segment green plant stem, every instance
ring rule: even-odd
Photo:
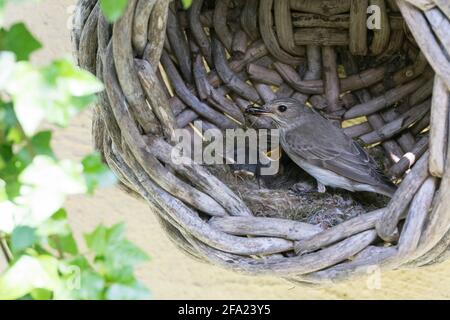
[[[1,232],[0,237],[0,253],[4,255],[8,263],[10,263],[14,258],[14,257],[8,245],[5,234]]]

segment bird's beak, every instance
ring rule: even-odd
[[[264,106],[262,107],[258,107],[250,106],[246,108],[245,113],[252,115],[258,116],[261,115],[268,115],[272,113],[269,109]]]

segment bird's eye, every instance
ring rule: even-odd
[[[278,111],[283,112],[285,112],[287,110],[287,106],[283,105],[279,105],[281,106],[278,106]]]

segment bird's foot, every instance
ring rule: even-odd
[[[326,186],[321,183],[318,180],[317,182],[317,189],[318,193],[325,193],[326,191]]]

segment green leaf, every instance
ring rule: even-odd
[[[102,163],[101,156],[97,153],[89,155],[82,160],[83,167],[83,171],[88,191],[88,193],[92,194],[96,187],[105,187],[114,185],[117,181],[117,178],[115,176],[103,162]]]
[[[114,22],[120,18],[124,12],[127,6],[128,0],[100,0],[100,5],[103,13],[109,22]]]
[[[104,269],[105,275],[109,281],[125,284],[130,284],[135,280],[133,268],[138,264],[147,261],[149,259],[146,253],[127,240],[122,241],[112,245],[108,245],[102,263]]]
[[[84,271],[81,275],[80,289],[77,290],[74,294],[76,299],[87,300],[103,300],[104,296],[105,280],[97,273],[90,271]]]
[[[0,150],[2,158],[5,160],[5,164],[0,170],[0,175],[7,185],[5,189],[8,196],[8,199],[12,200],[17,197],[21,195],[21,184],[19,180],[20,175],[26,168],[30,164],[32,160],[31,156],[26,152],[20,151],[14,156],[12,146],[10,150],[7,146],[2,146]]]
[[[67,253],[75,256],[78,252],[78,247],[73,235],[67,219],[67,213],[64,209],[60,209],[55,213],[46,221],[40,225],[37,232],[41,238],[48,238],[48,244],[53,248],[63,253]]]
[[[184,9],[187,10],[192,4],[192,0],[181,0],[182,4]]]
[[[60,89],[62,93],[66,93],[74,97],[81,97],[94,94],[103,90],[103,85],[94,75],[76,66],[70,61],[67,59],[54,60],[51,64],[50,64],[42,69],[42,73],[48,85],[52,87],[56,87]]]
[[[46,289],[52,291],[56,288],[61,285],[58,274],[58,262],[55,258],[48,256],[43,256],[35,257],[24,255],[0,276],[0,300],[11,300],[23,297],[35,289]]]
[[[136,280],[134,273],[134,268],[131,266],[123,266],[115,265],[109,260],[104,260],[96,263],[96,267],[100,270],[107,281],[111,283],[118,283],[128,285],[135,282]]]
[[[14,109],[12,103],[4,103],[0,100],[0,141],[5,142],[18,144],[22,142],[23,136],[20,130],[18,121],[15,115]]]
[[[20,195],[21,183],[15,180],[5,180],[7,181],[5,190],[8,197],[8,199],[13,199]]]
[[[133,267],[137,264],[150,260],[147,254],[135,245],[127,240],[124,240],[118,243],[108,246],[105,255],[111,266],[117,269],[127,266]]]
[[[141,283],[137,282],[131,285],[115,284],[111,285],[106,294],[106,299],[111,300],[142,300],[150,298],[150,293],[148,289],[144,287]]]
[[[31,139],[30,143],[32,148],[35,155],[43,155],[51,157],[54,157],[54,154],[51,148],[51,144],[52,132],[50,131],[41,131],[33,136]]]
[[[12,96],[14,104],[15,113],[25,133],[29,136],[33,135],[37,130],[42,121],[45,119],[51,123],[64,127],[68,125],[70,120],[77,114],[93,103],[96,99],[95,94],[103,89],[101,82],[88,72],[81,69],[75,66],[69,60],[58,60],[43,68],[36,68],[26,62],[19,62],[12,69],[9,81],[4,81],[5,90]],[[8,68],[9,57],[0,56],[0,65],[5,64]],[[2,84],[3,76],[0,74],[0,89]]]
[[[25,168],[19,175],[18,183],[20,183],[19,194],[21,195],[13,201],[17,206],[15,214],[16,220],[25,225],[34,226],[38,226],[51,217],[55,212],[61,208],[67,196],[74,194],[82,194],[86,192],[86,188],[82,173],[82,168],[81,164],[66,160],[58,161],[47,156],[39,155],[34,157],[32,163]]]
[[[107,236],[108,242],[109,244],[113,244],[121,242],[125,240],[125,224],[123,223],[118,223],[107,230]]]
[[[6,184],[4,180],[0,179],[0,202],[6,201],[8,199],[7,197],[6,188]]]
[[[12,145],[8,144],[1,144],[0,147],[0,155],[3,160],[5,163],[9,161],[13,158],[14,154],[13,155]],[[4,168],[0,167],[0,171],[1,170]]]
[[[82,270],[86,270],[91,269],[90,263],[89,262],[86,257],[81,255],[78,255],[76,256],[66,260],[66,267],[70,267],[75,266]]]
[[[39,288],[31,291],[31,296],[33,299],[34,300],[51,300],[53,296],[53,292],[49,290],[45,289],[39,289]]]
[[[125,284],[129,284],[135,281],[133,270],[134,266],[149,259],[146,253],[124,238],[124,224],[117,224],[110,228],[107,228],[103,226],[99,226],[95,231],[90,234],[85,235],[87,246],[96,254],[94,262],[100,273],[104,275],[109,282],[119,282]]]
[[[49,219],[39,226],[38,230],[38,234],[42,237],[48,237],[53,235],[64,236],[70,234],[71,230],[67,218],[67,213],[65,209],[61,208],[52,215]]]
[[[23,23],[18,23],[11,26],[10,30],[0,29],[0,51],[9,51],[14,52],[16,56],[18,61],[28,60],[31,53],[42,47],[41,43],[37,40],[36,40]]]
[[[45,108],[45,118],[50,122],[63,127],[67,126],[72,118],[87,107],[93,104],[96,100],[95,93],[102,91],[104,87],[100,81],[94,76],[88,72],[77,67],[67,60],[57,60],[41,71],[45,80],[46,85],[54,92]]]
[[[91,233],[85,235],[85,239],[87,247],[91,250],[98,255],[103,255],[106,249],[107,243],[107,228],[101,225],[100,225]]]
[[[36,229],[26,226],[19,226],[14,229],[12,234],[11,237],[11,250],[15,253],[17,253],[32,246],[36,243],[37,239],[36,233]]]
[[[0,130],[4,131],[12,127],[18,126],[18,122],[14,111],[13,104],[9,102],[5,102],[0,100]],[[0,90],[1,92],[1,87]]]
[[[20,144],[22,141],[24,137],[21,130],[18,127],[14,127],[9,130],[6,138],[6,141],[10,142],[14,144]]]
[[[49,245],[53,248],[63,253],[67,253],[73,255],[79,254],[78,253],[78,249],[77,244],[72,234],[68,234],[64,236],[57,236],[49,238]]]
[[[16,154],[15,159],[20,164],[20,168],[24,168],[33,162],[33,157],[40,155],[47,156],[51,158],[55,158],[54,154],[50,146],[52,134],[51,131],[43,131],[38,133],[28,140],[25,146]]]
[[[67,211],[63,208],[62,208],[57,211],[56,211],[52,217],[53,220],[58,221],[67,221],[68,215],[67,216]]]

